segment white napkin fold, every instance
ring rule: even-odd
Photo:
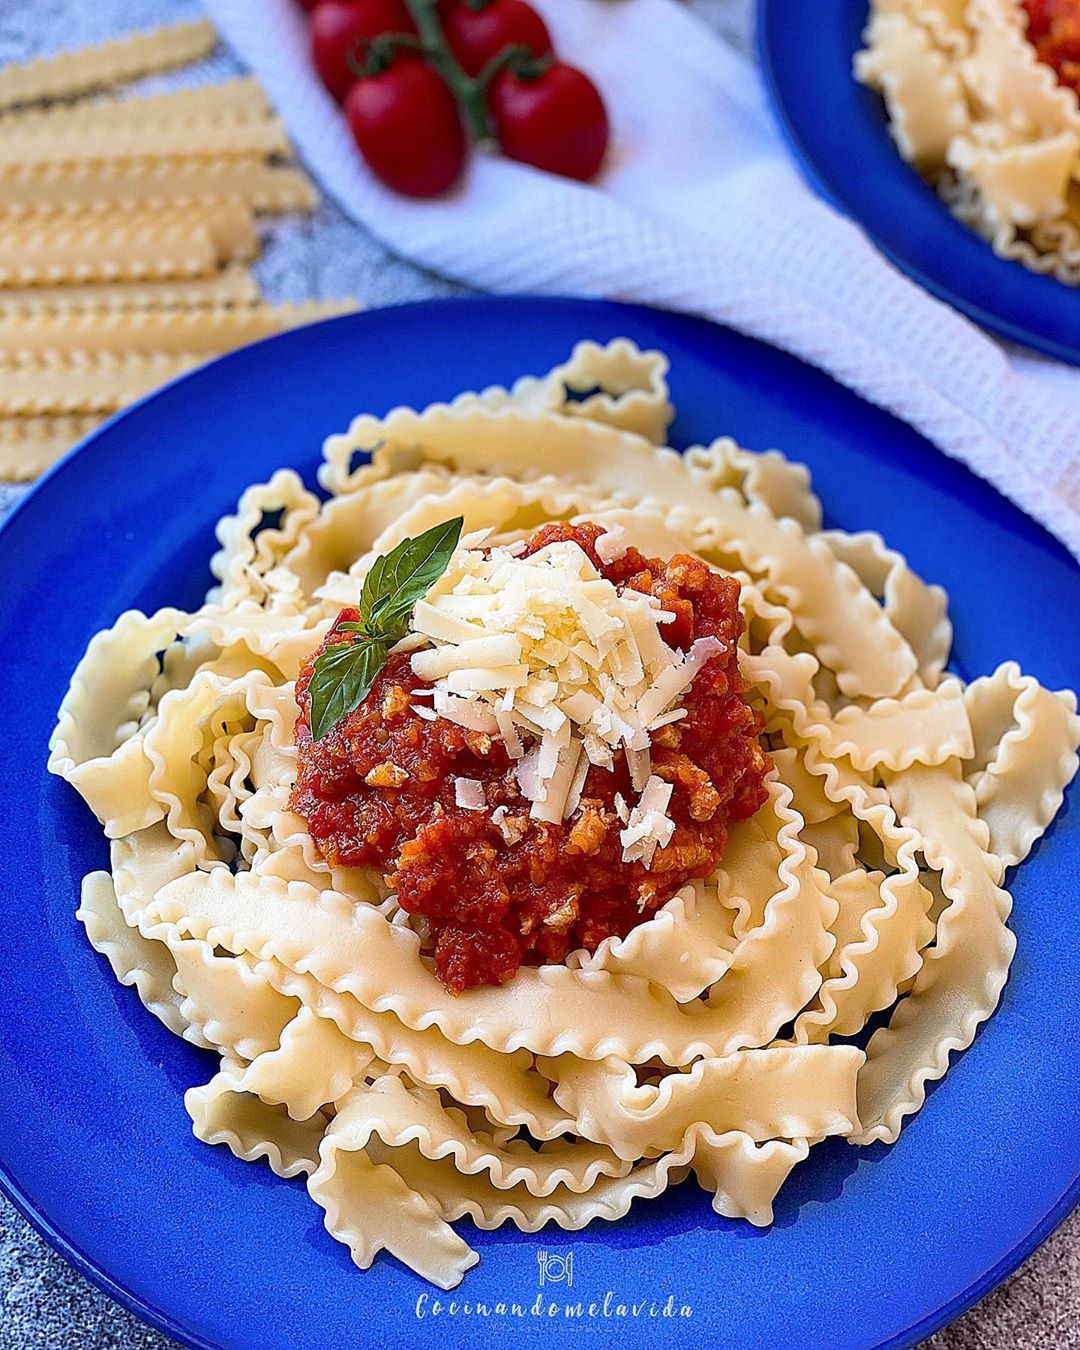
[[[461,189],[443,200],[416,203],[385,191],[365,169],[339,109],[319,85],[308,59],[305,15],[295,0],[204,0],[223,36],[262,79],[308,166],[329,194],[396,252],[473,287],[499,292],[570,293],[650,303],[703,315],[788,350],[914,426],[946,453],[966,463],[1058,536],[1080,558],[1080,373],[1037,358],[1011,355],[972,324],[923,292],[880,256],[857,227],[812,195],[779,142],[755,69],[674,0],[552,0],[542,6],[560,55],[590,72],[608,100],[615,134],[609,166],[598,185],[577,185],[491,155],[477,154]]]

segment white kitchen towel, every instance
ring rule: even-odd
[[[398,253],[473,287],[494,291],[576,294],[643,302],[701,314],[790,351],[914,426],[948,454],[963,461],[1046,526],[1080,558],[1080,373],[1032,357],[1012,356],[968,321],[923,292],[883,259],[856,226],[819,200],[802,182],[775,131],[756,70],[675,0],[550,0],[541,5],[560,55],[593,75],[610,105],[614,135],[609,167],[595,186],[561,180],[493,155],[477,154],[461,188],[443,199],[421,203],[395,196],[372,179],[355,148],[342,114],[314,77],[308,54],[305,14],[295,0],[204,0],[225,38],[262,79],[307,164],[329,194]]]

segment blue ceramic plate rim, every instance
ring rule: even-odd
[[[723,329],[644,307],[571,299],[507,298],[499,301],[478,297],[461,300],[424,302],[396,307],[382,313],[399,314],[407,310],[419,323],[448,309],[472,320],[486,307],[503,321],[516,314],[528,323],[568,309],[583,316],[594,315],[613,331],[664,322],[672,326],[666,342],[677,345],[678,328],[684,325],[690,350],[694,341],[693,327],[767,355],[768,361],[789,362],[792,369],[807,370],[791,359]],[[0,1189],[46,1240],[101,1289],[150,1324],[197,1350],[215,1350],[217,1344],[182,1326],[168,1311],[145,1299],[111,1276],[103,1264],[92,1259],[64,1232],[64,1226],[46,1216],[0,1158]],[[1042,1217],[978,1278],[903,1331],[876,1343],[875,1350],[899,1350],[934,1332],[986,1294],[1022,1262],[1080,1202],[1079,1175]],[[92,464],[93,445],[110,435],[115,427],[170,396],[177,388],[196,389],[201,379],[218,377],[233,363],[262,351],[272,365],[274,353],[304,340],[303,331],[293,331],[215,361],[168,384],[102,425],[37,483],[0,528],[0,560],[10,525],[27,513],[53,480],[70,472],[72,464]],[[338,328],[343,332],[356,323],[378,322],[379,311],[327,321],[312,328]],[[880,416],[840,388],[825,381],[837,400],[853,402],[872,416]],[[1058,553],[1061,549],[1029,521],[1024,527]],[[1004,514],[1023,519],[1009,504],[1001,503]]]
[[[825,22],[811,23],[811,14],[822,17],[814,5],[795,6],[780,0],[758,0],[756,38],[759,62],[776,119],[784,137],[811,185],[832,205],[862,226],[884,254],[898,267],[927,290],[997,335],[1073,364],[1080,364],[1080,291],[996,255],[988,243],[954,218],[930,186],[902,159],[889,135],[880,97],[855,83],[849,67],[868,10],[867,0],[840,0]],[[820,144],[825,116],[844,131],[846,153],[842,170],[832,168]],[[799,65],[820,69],[822,59],[830,63],[828,75],[795,88]],[[930,264],[915,252],[912,240],[933,237],[936,247]],[[975,293],[976,288],[995,302],[989,305]],[[837,57],[842,57],[843,72],[837,70]],[[958,269],[966,281],[956,284]],[[880,189],[887,184],[887,201]]]

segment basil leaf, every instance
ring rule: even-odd
[[[390,646],[408,633],[408,614],[446,569],[460,538],[464,518],[457,517],[433,527],[418,537],[403,540],[390,553],[377,558],[365,579],[360,598],[360,620],[340,622],[338,630],[358,635],[355,642],[333,643],[316,660],[309,686],[309,720],[313,738],[317,741],[362,703],[387,661]]]
[[[394,641],[404,636],[407,630],[407,617],[414,606],[443,574],[459,541],[464,519],[459,516],[435,526],[415,538],[403,540],[388,554],[376,560],[365,579],[360,600],[360,619],[372,636]]]
[[[389,645],[382,640],[362,639],[354,643],[331,644],[317,659],[308,689],[310,699],[309,718],[313,739],[318,741],[341,720],[355,710],[366,697],[387,660]]]

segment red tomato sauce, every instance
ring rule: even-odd
[[[1035,47],[1040,60],[1053,68],[1060,83],[1080,93],[1080,0],[1023,0],[1023,5],[1028,17],[1027,36]]]
[[[738,607],[739,583],[681,554],[665,563],[631,549],[618,561],[604,564],[595,553],[598,525],[541,527],[527,543],[530,554],[555,541],[575,541],[614,585],[652,593],[678,618],[660,629],[669,645],[685,650],[696,637],[716,636],[725,646],[705,664],[680,702],[688,716],[653,734],[652,771],[674,785],[668,814],[677,827],[668,846],[656,849],[651,866],[623,862],[615,795],[636,801],[621,753],[613,770],[590,767],[577,813],[558,825],[532,821],[502,740],[464,729],[446,719],[424,720],[410,709],[416,690],[426,686],[412,673],[408,654],[392,655],[360,707],[315,743],[310,736],[308,686],[317,652],[306,663],[296,684],[298,779],[291,799],[325,859],[334,865],[378,867],[406,911],[425,917],[428,950],[441,981],[452,991],[504,982],[524,964],[558,963],[580,947],[592,951],[608,936],[625,936],[690,880],[710,875],[723,855],[730,823],[750,817],[765,801],[764,777],[772,765],[759,743],[760,719],[746,702],[736,658],[743,622]],[[487,809],[470,811],[455,804],[455,778],[479,779],[485,786]],[[324,645],[351,639],[335,625]],[[343,611],[337,624],[358,618],[352,609]],[[492,815],[500,805],[508,809],[498,824]]]

